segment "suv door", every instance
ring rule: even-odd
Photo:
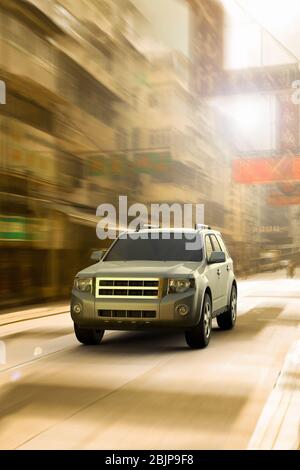
[[[207,264],[206,267],[205,274],[208,280],[212,295],[212,308],[214,312],[221,308],[223,300],[224,294],[220,286],[220,277],[218,273],[219,268],[221,264],[210,264],[212,265]],[[211,235],[207,234],[205,237],[205,242],[206,262],[210,257],[211,253],[215,250],[211,240]]]
[[[226,258],[226,262],[227,278],[227,287],[226,289],[228,294],[227,299],[228,299],[230,294],[229,290],[231,290],[233,277],[234,277],[233,268],[233,261],[223,239],[221,235],[217,234],[216,235],[217,239],[220,245],[222,250],[225,254]]]
[[[219,283],[218,284],[218,288],[220,291],[221,300],[220,298],[220,309],[226,306],[228,302],[228,288],[230,277],[229,262],[227,258],[227,254],[218,239],[218,234],[211,234],[211,240],[213,245],[214,251],[220,251],[224,252],[226,259],[225,263],[219,263],[216,265],[218,269],[217,270],[217,274]]]

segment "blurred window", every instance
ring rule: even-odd
[[[166,146],[170,145],[170,140],[171,142],[170,136],[170,132],[171,131],[167,130],[163,132],[163,134],[162,138],[163,142],[162,142],[164,146]]]
[[[116,145],[118,149],[123,149],[127,148],[127,133],[124,129],[120,128],[119,128],[116,133],[115,135]]]
[[[155,130],[151,131],[150,138],[150,146],[161,147],[165,147],[170,145],[170,132],[169,128],[164,130]]]
[[[53,62],[51,53],[53,49],[51,45],[35,32],[27,26],[19,21],[11,17],[6,19],[5,28],[5,35],[9,41],[10,41],[18,47],[29,53],[33,55],[37,58],[43,61],[47,64]],[[26,38],[26,41],[23,39]]]
[[[149,96],[149,103],[150,107],[152,107],[153,108],[158,106],[158,100],[156,94],[152,93]]]
[[[138,97],[137,92],[136,92],[132,94],[132,105],[135,110],[138,110],[139,101]]]
[[[149,143],[150,141],[150,146],[154,146],[155,140],[154,134],[152,132],[150,135]]]
[[[10,97],[11,111],[11,115],[15,118],[25,123],[49,133],[53,133],[53,116],[51,112],[43,108],[29,100],[24,97],[19,97],[21,96],[11,94]]]
[[[106,1],[102,1],[100,5],[100,3],[99,0],[93,0],[92,2],[95,7],[102,13],[104,17],[109,19],[111,18],[113,13],[111,5]]]
[[[110,127],[115,113],[114,112],[111,102],[103,92],[102,87],[86,73],[71,59],[63,53],[58,53],[57,56],[58,67],[61,71],[59,78],[59,84],[60,92],[67,100],[81,108],[82,110],[95,117]],[[84,91],[84,99],[83,96],[83,89]]]
[[[140,142],[140,129],[138,128],[134,128],[132,132],[132,146],[134,149],[139,148]]]

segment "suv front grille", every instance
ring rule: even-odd
[[[96,298],[108,297],[119,298],[148,298],[150,299],[159,298],[160,288],[159,278],[147,278],[143,279],[137,278],[96,278]]]
[[[99,309],[98,312],[98,316],[106,318],[108,317],[113,318],[156,318],[156,311],[154,310],[117,310],[103,309]]]

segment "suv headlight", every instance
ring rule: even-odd
[[[195,285],[194,279],[169,279],[168,282],[168,293],[182,293],[186,292],[189,288],[193,288]]]
[[[93,279],[91,278],[81,278],[77,277],[79,278],[75,278],[74,283],[74,288],[82,292],[92,292]]]

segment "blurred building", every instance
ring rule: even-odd
[[[133,164],[133,169],[139,176],[139,189],[138,200],[143,203],[156,202],[201,203],[205,205],[205,221],[223,230],[225,226],[224,210],[225,198],[225,182],[223,166],[229,171],[228,156],[222,148],[216,134],[213,109],[204,100],[200,100],[191,87],[191,63],[187,58],[178,52],[167,50],[157,51],[147,55],[148,62],[143,63],[145,80],[135,87],[136,106],[129,111],[127,106],[127,120],[123,118],[123,128],[119,129],[119,135],[123,137],[123,145],[127,145],[128,156]]]
[[[141,183],[140,200],[145,203],[201,202],[201,196],[204,192],[201,187],[204,175],[200,156],[196,141],[195,114],[196,109],[191,91],[189,87],[190,67],[189,60],[179,53],[167,50],[159,53],[152,53],[148,58],[146,84],[137,88],[138,108],[135,114],[136,121],[132,128],[131,151],[131,157],[135,170],[138,174]]]
[[[126,0],[111,1],[63,0],[50,2],[46,0],[11,0],[1,2],[0,11],[0,75],[7,87],[7,104],[0,107],[1,183],[1,238],[1,304],[7,304],[69,295],[72,278],[79,268],[87,264],[89,249],[100,244],[95,231],[96,224],[95,209],[102,202],[113,202],[117,194],[127,193],[135,184],[135,173],[129,170],[131,165],[123,162],[116,136],[120,108],[132,107],[132,91],[140,55],[130,42],[135,26],[141,19],[130,2]]]

